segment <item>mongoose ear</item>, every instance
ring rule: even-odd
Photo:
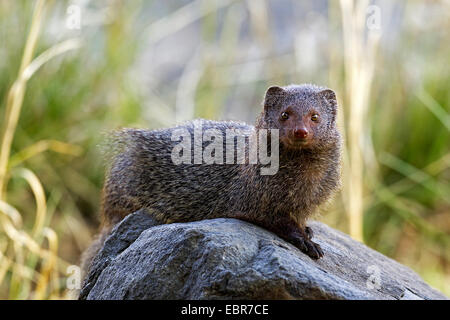
[[[337,105],[337,100],[336,95],[334,91],[330,89],[326,89],[324,90],[323,90],[318,93],[319,95],[320,96],[325,99],[328,103],[333,105]]]
[[[327,107],[332,114],[334,115],[333,119],[334,119],[337,112],[337,100],[336,95],[334,91],[330,89],[326,89],[319,92],[318,95],[326,101]]]
[[[266,92],[266,97],[268,96],[279,95],[283,95],[287,92],[281,87],[277,86],[272,86],[268,88]]]
[[[267,90],[265,94],[264,103],[264,108],[267,109],[267,108],[277,104],[277,100],[281,97],[283,97],[286,93],[286,91],[282,88],[278,86],[272,86],[267,89]]]

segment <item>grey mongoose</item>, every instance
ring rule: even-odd
[[[221,217],[242,219],[265,228],[294,245],[311,258],[318,259],[324,255],[321,247],[312,241],[312,232],[305,222],[340,186],[340,154],[341,138],[336,124],[337,102],[335,93],[329,89],[310,84],[282,86],[273,86],[267,89],[263,104],[263,109],[254,126],[239,122],[201,120],[193,120],[172,128],[156,130],[122,129],[111,134],[111,154],[102,196],[102,221],[100,234],[83,256],[83,269],[87,270],[92,259],[101,247],[105,239],[113,227],[126,216],[140,209],[146,209],[153,218],[162,223],[187,222]],[[173,163],[173,151],[180,142],[173,139],[174,131],[185,131],[193,135],[199,126],[202,134],[212,129],[224,135],[231,129],[251,134],[270,129],[278,129],[279,143],[279,168],[275,174],[262,175],[260,169],[268,166],[259,161],[252,163],[248,162],[249,150],[248,135],[245,139],[246,161],[228,164],[224,156],[222,163]],[[202,147],[206,148],[210,141],[202,141]],[[272,136],[269,130],[267,140]],[[270,144],[267,153],[272,152]],[[194,138],[188,142],[195,144]],[[235,161],[237,156],[233,153]]]

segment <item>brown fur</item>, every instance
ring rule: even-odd
[[[84,265],[88,268],[90,261],[101,246],[102,241],[113,225],[122,220],[125,216],[142,208],[151,208],[155,218],[163,223],[184,222],[221,217],[232,217],[252,222],[272,231],[293,244],[314,259],[320,258],[323,254],[320,246],[311,241],[312,231],[306,227],[306,221],[322,203],[326,202],[339,185],[340,157],[340,136],[336,126],[337,103],[334,91],[312,85],[292,85],[285,87],[272,87],[267,90],[264,102],[264,108],[254,127],[243,123],[235,122],[220,122],[205,120],[194,120],[173,128],[152,131],[132,129],[125,129],[114,133],[110,149],[110,164],[103,192],[102,205],[103,229],[102,234],[91,249]],[[263,129],[279,129],[280,144],[279,155],[280,170],[274,175],[260,175],[261,164],[173,164],[170,153],[177,143],[171,140],[172,131],[183,128],[192,133],[200,123],[204,131],[208,129],[220,130],[224,135],[227,129],[240,129],[253,132]],[[299,130],[308,131],[307,138],[299,140],[295,133]],[[281,117],[283,111],[289,114],[288,120]],[[311,120],[313,114],[318,114],[318,121]],[[204,142],[203,147],[209,144]]]

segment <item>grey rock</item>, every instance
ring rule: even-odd
[[[417,274],[408,268],[352,239],[348,236],[319,222],[310,222],[314,235],[314,239],[324,250],[325,256],[317,261],[311,259],[296,248],[270,232],[251,224],[235,219],[214,219],[188,223],[178,223],[159,225],[143,211],[139,211],[126,218],[115,227],[93,262],[80,294],[80,299],[447,299],[444,295],[428,286]]]

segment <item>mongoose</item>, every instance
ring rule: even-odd
[[[267,89],[263,104],[263,109],[254,126],[243,123],[226,121],[193,120],[173,128],[157,130],[124,129],[115,132],[111,148],[113,152],[104,186],[102,200],[102,231],[85,256],[84,266],[85,270],[114,225],[128,215],[142,208],[147,208],[154,218],[162,223],[185,222],[222,217],[237,218],[253,223],[269,230],[291,243],[314,260],[324,256],[321,247],[312,241],[312,232],[305,221],[316,211],[317,207],[326,201],[339,186],[340,176],[340,152],[341,138],[336,125],[337,102],[335,93],[329,89],[309,84],[284,86],[273,86]],[[210,154],[217,161],[208,165],[204,159],[195,159],[194,153],[184,155],[187,163],[174,163],[173,154],[182,139],[174,141],[173,137],[177,130],[186,132],[194,137],[199,126],[201,131],[197,133],[204,139],[207,132],[223,133],[224,138],[231,128],[246,133],[258,133],[268,129],[278,129],[278,147],[279,167],[275,174],[262,174],[260,169],[268,166],[258,161],[252,164],[248,160],[250,148],[247,135],[245,146],[245,161],[232,164],[226,163],[225,138],[218,143],[224,145]],[[237,161],[238,147],[234,147],[231,160]],[[200,143],[203,150],[212,143],[210,139]],[[188,145],[196,147],[195,137],[189,138]],[[268,153],[275,152],[266,139]],[[268,131],[267,139],[272,138],[272,131]],[[224,156],[217,154],[221,148]]]

